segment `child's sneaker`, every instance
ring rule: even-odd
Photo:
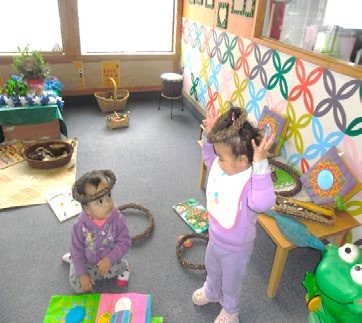
[[[62,256],[62,260],[65,262],[70,264],[71,262],[71,255],[70,253],[66,253],[66,254]]]
[[[116,286],[123,288],[121,287],[126,287],[128,284],[130,272],[129,267],[129,265],[127,261],[125,261],[126,263],[127,269],[123,271],[123,273],[119,275],[118,275],[116,284],[118,285]]]
[[[192,300],[194,304],[200,306],[205,305],[211,302],[217,302],[217,300],[212,300],[208,298],[207,297],[205,293],[204,287],[202,287],[194,292],[192,296]]]
[[[239,313],[235,313],[231,314],[227,313],[223,308],[220,313],[215,320],[214,323],[239,323],[239,319],[238,317]]]

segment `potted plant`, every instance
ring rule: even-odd
[[[40,51],[31,51],[28,44],[24,49],[18,48],[19,55],[13,56],[13,66],[23,77],[26,81],[28,85],[30,91],[34,91],[38,95],[42,93],[43,87],[43,83],[46,76],[49,75],[50,70],[48,65],[45,63],[43,55]]]
[[[28,94],[28,89],[27,84],[23,78],[15,75],[12,75],[12,77],[6,81],[6,82],[3,87],[0,87],[0,93],[2,93],[6,98],[6,103],[10,106],[20,106],[21,104],[20,100],[21,101],[20,97],[24,97]],[[5,100],[4,96],[2,100]]]

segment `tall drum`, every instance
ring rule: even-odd
[[[179,74],[175,73],[163,73],[161,76],[161,95],[166,98],[169,99],[178,99],[180,98],[182,94],[183,76]]]
[[[172,110],[173,100],[181,99],[182,110],[183,110],[182,93],[183,81],[183,77],[181,74],[173,73],[165,73],[161,74],[161,91],[158,110],[160,109],[161,99],[162,97],[171,100],[171,120],[172,118]]]

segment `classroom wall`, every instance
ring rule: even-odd
[[[166,57],[162,59],[138,60],[116,60],[119,64],[119,76],[120,82],[116,81],[119,86],[133,92],[152,91],[160,89],[160,75],[165,72],[175,71],[175,58]],[[64,83],[64,89],[62,96],[91,94],[103,87],[103,76],[102,61],[99,62],[83,62],[83,71],[81,77],[78,68],[74,63],[68,63],[50,64],[51,70],[51,75],[55,76]],[[0,84],[3,83],[14,74],[20,74],[12,68],[11,64],[0,64]]]
[[[275,111],[289,117],[290,123],[280,155],[303,173],[312,166],[334,145],[343,155],[343,159],[359,181],[362,181],[362,104],[360,96],[362,81],[346,76],[257,44],[252,41],[250,35],[253,19],[231,14],[230,6],[233,0],[221,2],[229,2],[229,25],[224,29],[216,27],[216,16],[219,1],[215,1],[214,9],[208,9],[200,5],[184,3],[182,27],[181,64],[184,68],[184,94],[203,115],[208,107],[214,107],[222,112],[228,109],[231,104],[245,108],[251,120],[258,123],[264,106],[270,107]],[[344,208],[362,223],[362,193],[361,190],[344,204]],[[362,226],[352,231],[349,241],[355,241],[362,238]]]

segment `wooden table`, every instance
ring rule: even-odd
[[[57,105],[47,105],[45,106],[36,106],[12,107],[4,106],[0,107],[0,142],[5,141],[6,137],[3,130],[13,130],[14,127],[18,127],[22,132],[26,134],[26,138],[17,138],[20,139],[24,139],[28,140],[33,139],[39,139],[38,137],[42,134],[41,131],[44,130],[47,125],[57,126],[57,132],[60,139],[60,133],[67,137],[67,128],[60,111]],[[34,132],[34,136],[32,136],[32,132]]]
[[[289,251],[298,247],[289,242],[280,231],[275,220],[275,219],[263,214],[258,214],[258,222],[276,245],[276,250],[275,254],[267,291],[268,296],[271,298],[275,297],[282,276]],[[334,226],[329,226],[308,221],[302,221],[307,227],[310,232],[320,239],[329,238],[333,238],[336,245],[340,246],[344,244],[350,230],[361,225],[360,223],[346,212],[336,211],[336,220]]]

